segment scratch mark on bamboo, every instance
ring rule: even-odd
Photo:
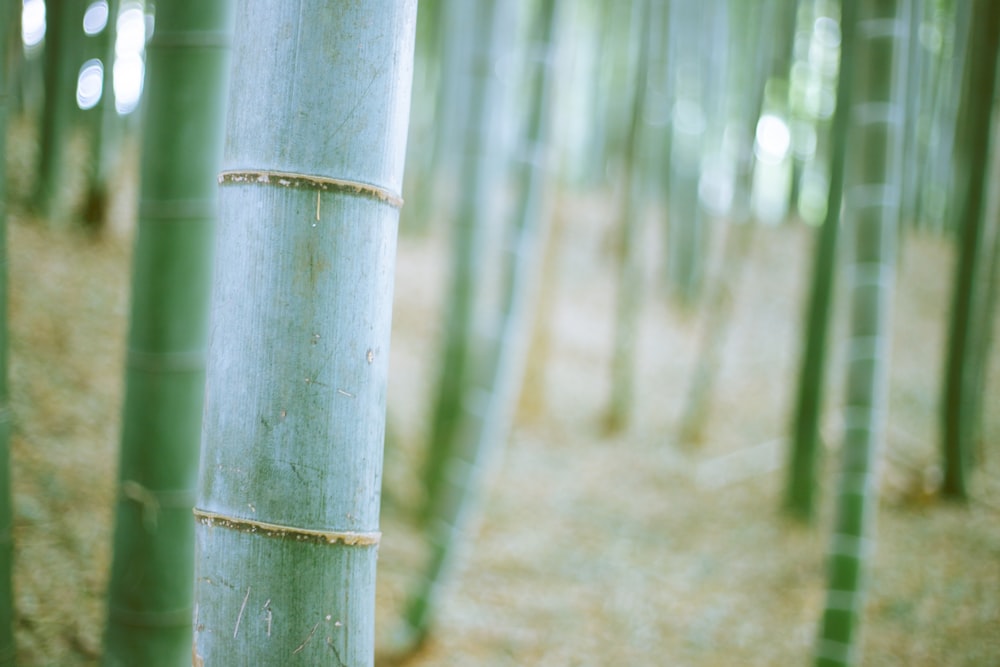
[[[243,615],[246,607],[251,590],[251,586],[248,586],[239,611],[234,630],[233,636],[234,640],[237,636],[241,621]]]
[[[340,394],[350,398],[354,398],[356,394],[353,394],[342,389],[338,388],[337,391]]]
[[[326,643],[328,647],[333,653],[340,667],[346,667],[346,666],[336,648],[331,636],[327,636],[326,639]]]
[[[361,196],[385,203],[396,208],[402,208],[403,200],[400,195],[385,188],[375,185],[358,181],[287,172],[259,170],[243,170],[239,171],[224,171],[217,176],[219,185],[236,184],[262,184],[295,189],[338,192],[350,195]]]
[[[269,597],[262,607],[265,612],[266,630],[266,634],[269,638],[271,636],[272,616],[272,612],[269,606],[271,600]]]
[[[307,636],[301,644],[297,648],[293,650],[292,655],[296,654],[302,651],[308,642],[310,641],[319,625],[321,624],[318,621],[312,628]]]
[[[315,218],[317,222],[320,221],[321,197],[321,191],[317,191],[316,196],[316,214]]]
[[[296,541],[317,544],[332,544],[341,543],[347,546],[378,546],[382,532],[328,531],[286,526],[245,518],[226,516],[194,508],[193,513],[197,522],[209,527],[219,527],[262,536],[284,539],[292,539]]]

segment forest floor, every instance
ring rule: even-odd
[[[738,290],[704,442],[695,448],[678,442],[677,428],[701,334],[698,315],[682,312],[662,298],[651,274],[642,315],[633,424],[622,435],[606,436],[600,424],[609,392],[615,285],[608,250],[611,203],[600,196],[573,203],[567,196],[556,207],[564,220],[558,246],[553,305],[544,319],[552,340],[544,363],[529,373],[536,398],[521,413],[482,490],[479,511],[441,605],[435,632],[409,666],[807,665],[824,597],[824,563],[840,432],[844,355],[836,342],[831,355],[821,512],[815,527],[803,528],[780,516],[784,448],[801,338],[801,307],[811,251],[811,233],[800,225],[759,229]],[[24,665],[94,665],[100,655],[120,417],[131,244],[128,221],[98,240],[72,229],[49,229],[12,208],[9,225],[11,358],[18,662]],[[982,464],[974,475],[974,499],[965,507],[939,501],[923,482],[935,473],[938,401],[952,259],[947,241],[910,232],[900,253],[883,492],[864,634],[864,665],[1000,665],[1000,384],[1000,353],[991,357]],[[416,236],[405,229],[400,241],[389,406],[392,447],[387,453],[376,641],[384,647],[420,557],[420,542],[406,511],[420,497],[417,479],[430,399],[434,393],[449,245],[442,235]],[[843,341],[844,299],[839,294],[837,341]],[[651,255],[660,244],[651,234]]]

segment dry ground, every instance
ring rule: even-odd
[[[634,424],[625,435],[603,437],[599,422],[608,391],[614,286],[606,252],[608,202],[599,198],[573,204],[567,196],[557,207],[566,222],[559,247],[555,305],[547,318],[553,341],[538,385],[545,389],[535,417],[521,419],[482,491],[482,517],[471,527],[459,570],[441,606],[437,631],[411,666],[806,665],[823,597],[823,553],[839,430],[839,389],[830,390],[826,435],[830,445],[822,515],[817,528],[801,529],[779,517],[782,449],[799,345],[800,307],[810,245],[808,231],[792,227],[760,230],[745,278],[740,284],[706,442],[697,450],[680,447],[674,436],[699,336],[698,318],[666,305],[651,284],[643,315]],[[116,233],[97,242],[71,230],[52,231],[13,210],[9,238],[11,281],[11,390],[16,422],[13,451],[19,665],[96,665],[99,654],[109,550],[129,278],[129,235]],[[1000,409],[1000,355],[993,354],[986,414],[985,463],[975,478],[976,499],[966,508],[943,504],[921,490],[921,475],[935,462],[936,410],[951,258],[947,243],[910,234],[902,252],[891,395],[889,450],[865,637],[865,665],[1000,665]],[[404,509],[416,499],[415,476],[434,376],[448,243],[436,236],[417,238],[404,234],[400,247],[389,411],[395,446],[387,455],[386,483],[392,500],[385,511],[380,569],[378,642],[384,643],[420,550]],[[843,361],[838,351],[831,360],[832,383],[841,385]]]

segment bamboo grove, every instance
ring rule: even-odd
[[[894,658],[929,665],[959,644],[954,665],[1000,661],[996,606],[978,597],[989,578],[933,603],[930,583],[903,582],[899,563],[995,546],[997,410],[996,311],[1000,241],[1000,147],[996,135],[1000,10],[992,0],[415,0],[159,0],[3,0],[0,4],[0,125],[5,158],[0,186],[0,665],[430,664],[722,663],[870,665]],[[117,280],[128,300],[115,306],[92,284],[83,303],[53,306],[30,297],[58,277],[56,294],[93,279],[37,258],[66,246],[65,265],[131,262]],[[79,622],[48,621],[41,581],[56,561],[80,561]],[[84,309],[120,330],[120,367],[94,368],[72,340]],[[92,430],[58,417],[59,401],[80,404],[116,429],[105,450],[83,440]],[[95,528],[66,525],[74,503],[92,514]],[[936,539],[938,554],[893,553],[892,549]],[[47,459],[60,438],[74,447],[71,461]],[[938,634],[907,635],[907,622]],[[85,473],[102,451],[115,456]]]

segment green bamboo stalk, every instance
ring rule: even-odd
[[[495,343],[481,326],[485,318],[493,315],[487,284],[500,253],[489,253],[495,244],[488,243],[496,228],[494,194],[498,189],[501,148],[497,111],[502,106],[503,92],[494,70],[509,31],[509,23],[505,17],[507,0],[480,0],[469,3],[468,10],[473,12],[472,21],[467,27],[472,33],[475,50],[465,65],[463,88],[469,95],[464,107],[468,115],[458,125],[465,130],[460,169],[462,179],[454,224],[450,293],[440,375],[434,407],[424,473],[426,500],[422,514],[425,524],[437,512],[435,496],[444,482],[448,461],[461,441],[469,438],[460,433],[475,382],[490,387],[493,379],[483,377],[490,372],[477,361],[486,357],[489,346]]]
[[[133,263],[131,320],[126,367],[126,386],[117,501],[104,665],[176,665],[190,657],[194,527],[191,520],[201,423],[208,324],[208,298],[217,186],[215,180],[220,160],[232,12],[230,3],[180,0],[158,5],[156,32],[147,49],[146,100],[137,235]]]
[[[553,44],[560,0],[540,0],[537,8],[541,41],[530,75],[531,103],[526,130],[527,148],[517,173],[519,200],[513,227],[514,240],[504,260],[506,278],[500,305],[500,333],[498,343],[492,346],[478,345],[484,352],[478,362],[478,373],[467,379],[466,397],[476,395],[484,397],[485,408],[474,409],[467,397],[460,408],[459,423],[450,448],[438,464],[449,473],[441,475],[437,487],[430,488],[428,527],[431,555],[404,612],[403,624],[393,639],[393,651],[405,654],[420,644],[430,631],[439,598],[455,558],[456,545],[468,527],[477,499],[476,492],[508,433],[514,405],[525,367],[527,341],[535,293],[531,290],[538,272],[538,254],[547,229],[542,213],[547,175],[546,146],[551,124],[551,100],[555,61]],[[509,24],[494,21],[493,26]]]
[[[439,174],[443,156],[442,136],[451,136],[453,129],[446,124],[446,120],[453,111],[444,99],[442,80],[446,61],[443,54],[445,40],[452,36],[442,28],[446,18],[443,0],[425,0],[419,4],[417,30],[415,44],[413,94],[406,162],[410,173],[404,193],[408,205],[401,213],[401,233],[419,234],[428,231],[433,212],[439,215],[445,208],[445,201],[435,202],[435,197],[439,190]],[[448,14],[446,19],[451,20],[454,15]],[[392,448],[387,444],[387,453]]]
[[[101,48],[100,57],[104,66],[102,97],[98,107],[92,111],[90,146],[90,159],[83,211],[83,222],[94,231],[101,231],[106,224],[112,191],[111,182],[118,161],[123,123],[117,112],[113,84],[113,75],[117,30],[116,22],[119,11],[119,0],[108,0],[108,22],[101,34],[97,45]]]
[[[641,142],[644,138],[642,127],[647,88],[649,48],[653,22],[649,21],[653,0],[644,0],[633,5],[632,26],[632,43],[636,44],[633,84],[629,122],[625,144],[622,207],[619,220],[620,230],[619,246],[620,258],[616,300],[616,325],[613,346],[610,395],[604,426],[609,433],[619,432],[628,427],[633,407],[637,339],[640,313],[643,271],[641,257],[644,201],[640,163],[642,156]]]
[[[78,111],[75,99],[79,49],[83,36],[82,19],[85,8],[81,0],[49,0],[46,4],[46,35],[44,45],[44,79],[45,97],[39,129],[39,153],[33,203],[34,210],[41,216],[61,225],[68,213],[64,197],[65,157],[66,149]]]
[[[679,303],[689,307],[696,301],[701,288],[707,244],[703,210],[699,203],[698,190],[707,113],[704,105],[706,81],[703,76],[703,58],[699,44],[700,28],[705,7],[701,3],[671,2],[669,24],[674,57],[673,75],[676,79],[671,117],[669,162],[665,269],[667,290]]]
[[[595,35],[592,47],[596,53],[591,60],[593,67],[591,74],[593,82],[589,90],[591,97],[589,105],[591,116],[587,145],[585,150],[586,160],[580,175],[584,183],[592,185],[602,184],[606,181],[608,161],[614,151],[612,136],[612,116],[610,103],[614,97],[607,93],[612,84],[607,81],[612,77],[607,76],[608,63],[613,63],[615,49],[613,45],[618,36],[615,29],[618,4],[615,0],[599,0],[595,6],[581,3],[581,7],[592,8],[595,16],[593,31]]]
[[[968,50],[968,39],[973,21],[972,11],[973,2],[953,2],[951,41],[952,47],[948,60],[939,66],[939,82],[934,103],[933,120],[939,137],[933,155],[922,166],[923,172],[920,179],[923,191],[918,208],[918,217],[924,219],[933,215],[928,221],[931,228],[939,232],[945,230],[946,220],[943,214],[947,207],[931,206],[929,199],[932,195],[944,197],[946,193],[952,192],[956,183],[964,182],[961,170],[964,166],[953,157],[960,127],[958,122],[959,102],[962,96],[963,72],[967,70]]]
[[[474,41],[475,3],[468,0],[439,0],[441,7],[439,11],[442,19],[441,58],[439,81],[435,102],[434,133],[430,153],[430,189],[419,198],[418,204],[421,208],[417,215],[421,218],[428,216],[432,210],[436,219],[427,223],[450,223],[461,195],[455,190],[455,184],[461,182],[464,177],[463,167],[462,140],[468,130],[465,124],[469,116],[468,106],[472,99],[469,89],[470,78],[462,74],[476,47]]]
[[[741,4],[741,8],[748,9],[756,20],[756,34],[744,35],[745,49],[733,49],[731,57],[736,61],[733,68],[743,89],[740,95],[733,95],[739,101],[744,140],[737,156],[730,219],[724,230],[722,261],[718,276],[709,286],[703,305],[702,323],[697,360],[681,417],[678,438],[684,444],[700,444],[711,413],[712,398],[733,309],[735,291],[741,280],[746,260],[752,246],[756,227],[752,216],[751,185],[754,164],[753,147],[755,129],[763,107],[766,81],[771,64],[775,38],[773,31],[778,4],[771,1],[752,8]],[[749,28],[755,22],[745,17],[735,17],[736,22]],[[741,63],[746,69],[739,72]]]
[[[857,2],[849,1],[842,4],[840,21],[841,35],[841,49],[836,104],[832,125],[832,150],[830,158],[830,177],[825,220],[815,241],[812,278],[807,313],[805,339],[801,358],[792,428],[784,503],[790,515],[805,522],[811,521],[815,509],[818,457],[820,450],[820,427],[825,379],[827,342],[836,262],[844,181],[844,167],[850,123],[852,81],[855,65],[854,36]]]
[[[410,96],[416,16],[416,0],[257,2],[238,2],[221,185],[202,443],[196,510],[194,664],[372,665],[374,657],[374,591],[394,263]]]
[[[0,666],[14,665],[15,647],[13,632],[14,620],[13,584],[12,578],[13,556],[12,526],[13,522],[10,464],[11,413],[9,403],[8,374],[8,310],[7,306],[8,284],[7,241],[7,192],[5,160],[0,160]],[[0,60],[0,156],[6,156],[7,119],[9,114],[10,84],[7,59]],[[0,27],[0,51],[0,55],[6,56],[10,31],[5,28],[7,22],[20,15],[13,11],[9,2],[0,1]]]
[[[920,137],[918,131],[924,86],[922,81],[926,75],[922,55],[923,48],[918,37],[924,14],[924,0],[913,0],[909,31],[914,37],[909,40],[908,67],[906,128],[903,133],[906,138],[904,161],[903,190],[901,197],[901,219],[907,226],[916,227],[916,215],[919,186],[918,178],[919,172]]]
[[[984,361],[975,346],[977,307],[982,302],[978,292],[988,287],[976,282],[980,259],[986,196],[989,190],[989,141],[995,86],[997,52],[1000,41],[1000,4],[987,0],[977,0],[974,7],[969,43],[968,75],[964,86],[962,122],[965,165],[965,185],[958,188],[955,225],[959,233],[959,251],[954,282],[942,399],[942,437],[943,471],[942,495],[961,500],[967,499],[974,427],[973,393],[976,383],[974,366]]]
[[[860,660],[860,633],[868,573],[868,563],[874,546],[880,452],[884,443],[884,419],[888,408],[887,393],[890,347],[890,327],[902,177],[902,159],[909,1],[905,0],[845,0],[856,3],[856,22],[855,33],[856,55],[852,91],[849,166],[846,176],[845,219],[853,237],[853,259],[848,278],[851,313],[846,390],[845,433],[835,519],[828,558],[828,589],[815,655],[817,667],[856,665]]]
[[[986,195],[984,227],[978,273],[975,282],[977,287],[975,310],[977,314],[970,339],[970,345],[979,359],[971,363],[970,393],[971,403],[968,413],[970,424],[969,438],[973,451],[973,459],[983,460],[983,407],[987,396],[986,385],[988,374],[990,354],[994,336],[994,315],[1000,284],[1000,192],[991,187]],[[991,155],[989,169],[993,180],[1000,174],[1000,137],[995,129],[1000,125],[1000,107],[995,96],[994,102],[990,148]]]

